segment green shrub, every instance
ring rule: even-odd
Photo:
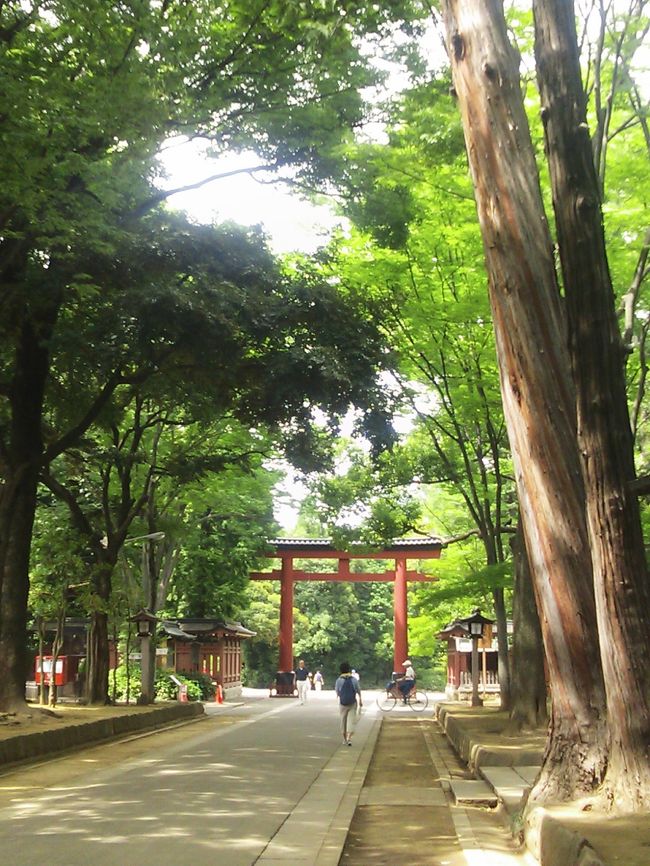
[[[192,700],[196,700],[209,701],[214,699],[215,689],[212,678],[208,674],[184,672],[178,672],[176,676],[188,685],[188,697]]]
[[[141,693],[141,669],[138,665],[130,664],[128,670],[129,678],[127,682],[127,670],[126,666],[123,664],[109,671],[109,694],[114,702],[125,702],[127,699],[127,684],[128,682],[128,698],[130,703],[135,703]]]
[[[427,661],[416,662],[415,669],[416,669],[418,686],[427,690],[444,691],[446,683],[446,668],[441,670],[440,665],[432,664],[432,659],[427,665]]]
[[[176,673],[162,669],[156,669],[154,683],[155,700],[162,701],[172,701],[178,698],[179,687],[172,676],[187,686],[188,700],[193,701],[208,701],[214,699],[215,690],[211,677],[205,674],[182,672]],[[125,665],[120,665],[118,668],[109,672],[109,692],[114,702],[125,702],[127,697],[127,671]],[[132,663],[129,667],[129,703],[135,703],[141,693],[141,667]]]
[[[156,700],[165,701],[172,701],[177,699],[179,688],[177,684],[172,680],[169,672],[162,669],[157,669],[155,674],[154,687]]]

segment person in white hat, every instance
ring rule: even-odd
[[[398,685],[403,697],[404,703],[406,703],[407,696],[415,686],[416,676],[411,660],[408,659],[403,662],[403,666],[406,670],[402,678],[399,680]]]

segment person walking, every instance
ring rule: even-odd
[[[298,695],[300,703],[302,706],[306,701],[311,686],[310,675],[305,665],[304,659],[299,659],[299,665],[295,672],[295,677],[298,690]]]
[[[335,682],[335,691],[339,701],[340,719],[340,726],[344,745],[351,746],[351,739],[353,735],[357,709],[363,706],[359,682],[351,673],[349,662],[343,662],[340,666],[340,675]]]
[[[322,674],[320,670],[317,670],[314,675],[313,679],[315,690],[321,691],[324,685],[324,679]]]

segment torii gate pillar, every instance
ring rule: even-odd
[[[281,597],[280,606],[279,641],[279,670],[286,672],[293,671],[293,598],[294,594],[293,561],[292,557],[283,557],[281,563],[280,586]]]
[[[393,598],[394,618],[394,649],[393,672],[401,672],[403,668],[403,663],[408,657],[408,634],[407,611],[407,577],[406,560],[400,557],[396,562]]]

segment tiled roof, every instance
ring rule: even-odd
[[[332,550],[336,549],[329,538],[275,538],[269,539],[268,543],[278,549],[286,550],[306,548],[313,549]],[[392,540],[381,549],[389,551],[417,548],[431,549],[444,547],[444,543],[441,539],[431,536],[422,536],[420,537],[407,537]],[[360,542],[355,542],[351,547],[362,546]]]
[[[226,622],[222,620],[207,618],[188,618],[184,619],[160,621],[160,628],[171,637],[187,640],[196,640],[198,636],[219,632],[230,635],[238,635],[242,637],[253,637],[256,633],[248,629],[238,622]]]

